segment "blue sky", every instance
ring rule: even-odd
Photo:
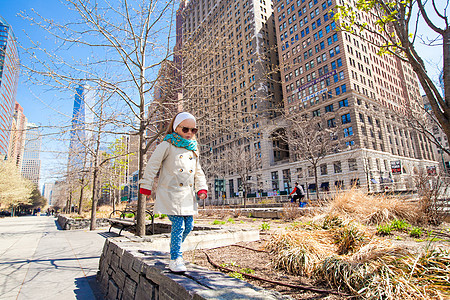
[[[74,94],[68,91],[57,91],[30,83],[26,76],[22,75],[19,83],[17,99],[23,108],[25,114],[30,122],[43,126],[55,125],[60,126],[69,124],[72,113]],[[56,40],[35,26],[31,26],[29,21],[17,15],[21,12],[33,16],[32,8],[43,16],[60,21],[70,19],[74,15],[58,0],[0,0],[0,14],[13,28],[15,34],[20,43],[26,48],[30,44],[28,36],[35,41],[39,41],[44,48],[53,49],[56,44]],[[41,185],[46,182],[54,181],[55,170],[62,169],[65,164],[65,151],[67,151],[67,142],[58,142],[58,136],[45,136],[42,145],[42,154]],[[432,48],[416,44],[417,49],[426,62],[428,71],[433,79],[437,80],[439,72],[437,67],[442,68],[442,47]],[[431,38],[435,36],[426,26],[421,25],[418,33]],[[21,55],[19,49],[19,55],[23,63],[27,64],[26,55]],[[76,49],[71,49],[72,53],[83,54]],[[44,134],[51,132],[45,129]]]
[[[17,100],[24,109],[25,114],[29,122],[39,124],[43,129],[43,138],[41,160],[42,164],[41,173],[41,186],[47,182],[52,182],[61,176],[65,169],[68,146],[68,134],[61,134],[59,129],[51,129],[50,126],[61,127],[70,125],[72,114],[74,98],[74,91],[66,89],[67,90],[56,89],[38,85],[28,79],[23,69],[18,86]],[[56,0],[18,0],[12,1],[0,0],[0,14],[12,27],[18,41],[25,49],[31,45],[30,39],[41,44],[41,47],[49,50],[58,49],[58,54],[71,62],[75,60],[88,61],[89,57],[97,58],[108,54],[98,52],[95,48],[71,46],[61,46],[61,42],[37,26],[32,26],[30,21],[23,18],[18,14],[36,16],[33,10],[38,12],[42,17],[65,23],[69,20],[75,20],[77,15],[65,7],[64,1]],[[19,56],[23,65],[31,65],[28,56],[23,49],[19,49]],[[36,54],[39,58],[47,59],[43,55]],[[168,40],[165,36],[163,43]]]

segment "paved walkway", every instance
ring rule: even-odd
[[[95,280],[100,256],[105,238],[109,235],[105,229],[91,232],[87,230],[62,231],[57,229],[55,218],[44,216],[30,216],[28,217],[0,218],[0,299],[101,299]]]

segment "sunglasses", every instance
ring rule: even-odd
[[[188,133],[189,131],[189,130],[193,133],[191,134],[195,134],[199,131],[198,130],[197,128],[181,127],[182,132],[184,133]]]

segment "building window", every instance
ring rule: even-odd
[[[333,163],[334,167],[334,173],[342,173],[341,163],[340,161],[336,161]]]
[[[279,190],[279,188],[278,173],[276,170],[275,172],[271,172],[272,182],[272,187],[273,191],[275,191]]]
[[[314,177],[314,169],[311,165],[309,168],[308,166],[308,177]]]
[[[339,108],[344,107],[348,107],[348,100],[346,99],[339,101]]]
[[[297,168],[297,177],[298,179],[303,178],[303,172],[302,168]]]
[[[343,189],[344,187],[344,181],[342,180],[337,180],[339,181],[335,181],[336,190],[337,189]]]
[[[336,123],[335,118],[333,118],[328,120],[327,121],[327,126],[330,128],[336,127]]]
[[[318,109],[312,112],[313,117],[320,116],[320,109]]]
[[[327,105],[325,108],[326,113],[329,112],[333,112],[333,104],[329,104],[331,105]]]
[[[352,136],[353,134],[353,132],[352,127],[347,127],[349,128],[345,128],[344,131],[344,137]]]
[[[350,158],[352,159],[348,159],[348,164],[350,172],[351,171],[357,171],[358,167],[357,169],[357,163],[355,158]]]
[[[346,114],[341,116],[342,124],[346,124],[351,122],[351,120],[350,113],[348,113]]]
[[[321,175],[327,175],[327,164],[321,164],[320,167]]]
[[[350,183],[352,187],[357,186],[361,185],[360,184],[359,178],[353,178],[355,179],[351,179]]]

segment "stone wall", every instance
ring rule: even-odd
[[[57,218],[57,222],[62,230],[67,230],[82,229],[89,228],[90,226],[90,219],[75,219],[62,215],[58,215]],[[105,226],[109,226],[109,223],[106,218],[97,218],[96,223],[97,227]]]
[[[174,274],[168,270],[169,253],[155,250],[142,250],[153,248],[151,244],[157,239],[168,239],[166,235],[145,240],[135,237],[133,241],[126,237],[110,238],[106,240],[100,260],[100,264],[97,279],[106,299],[126,299],[145,300],[149,299],[166,300],[213,299],[217,300],[222,299],[293,299],[288,296],[284,296],[276,292],[265,290],[219,272],[210,271],[192,264],[187,264],[188,271],[183,274]],[[214,232],[209,244],[216,244],[218,232]]]

